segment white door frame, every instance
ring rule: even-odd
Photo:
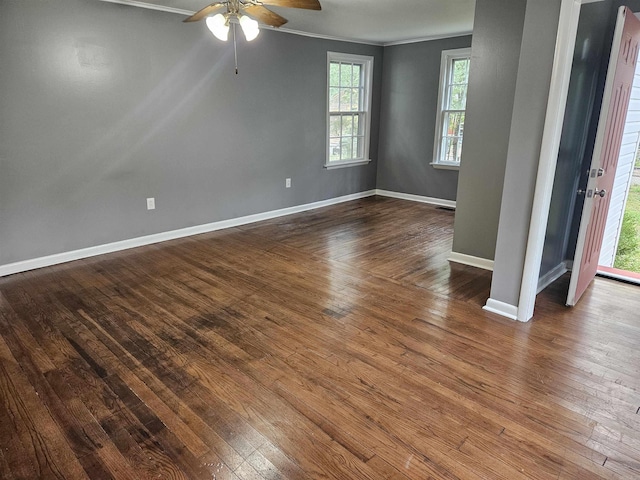
[[[551,81],[537,176],[523,273],[517,311],[517,320],[526,322],[532,318],[534,309],[552,193],[566,104],[580,10],[581,5],[602,0],[562,0]]]

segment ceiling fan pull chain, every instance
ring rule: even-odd
[[[237,51],[236,32],[236,25],[237,24],[233,23],[233,38],[234,50],[235,66],[235,70],[236,76],[238,73],[238,66]]]

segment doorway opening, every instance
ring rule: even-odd
[[[637,66],[635,74],[618,162],[615,182],[611,195],[611,199],[599,261],[598,274],[600,275],[640,284],[640,124],[640,68]]]
[[[569,283],[566,305],[575,305],[596,274],[604,274],[602,267],[613,268],[621,231],[622,221],[640,137],[640,71],[636,63],[640,33],[638,22],[626,7],[619,8],[610,51],[607,47],[605,28],[598,29],[600,14],[582,6],[581,21],[585,23],[584,28],[578,28],[574,57],[553,187],[538,283],[538,293],[570,270],[573,278]],[[612,204],[617,205],[618,209],[612,209]],[[619,215],[613,219],[615,210]],[[628,169],[625,177],[624,168]]]
[[[629,190],[622,218],[621,226],[618,244],[615,255],[613,266],[600,266],[599,273],[602,275],[640,284],[640,154],[635,162],[637,162],[633,171]]]

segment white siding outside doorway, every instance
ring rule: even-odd
[[[636,69],[621,147],[613,190],[611,194],[611,199],[606,226],[598,265],[609,267],[613,267],[622,225],[623,216],[632,179],[638,145],[640,138],[640,68]]]

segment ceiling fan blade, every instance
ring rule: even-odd
[[[271,6],[284,7],[305,9],[316,10],[321,10],[321,6],[319,0],[261,0],[262,4]]]
[[[210,15],[216,11],[226,6],[226,3],[215,2],[203,8],[191,16],[182,21],[185,22],[193,22],[198,21]]]
[[[283,17],[260,5],[252,5],[244,7],[244,12],[258,21],[263,24],[275,27],[279,27],[285,24],[288,20]]]

